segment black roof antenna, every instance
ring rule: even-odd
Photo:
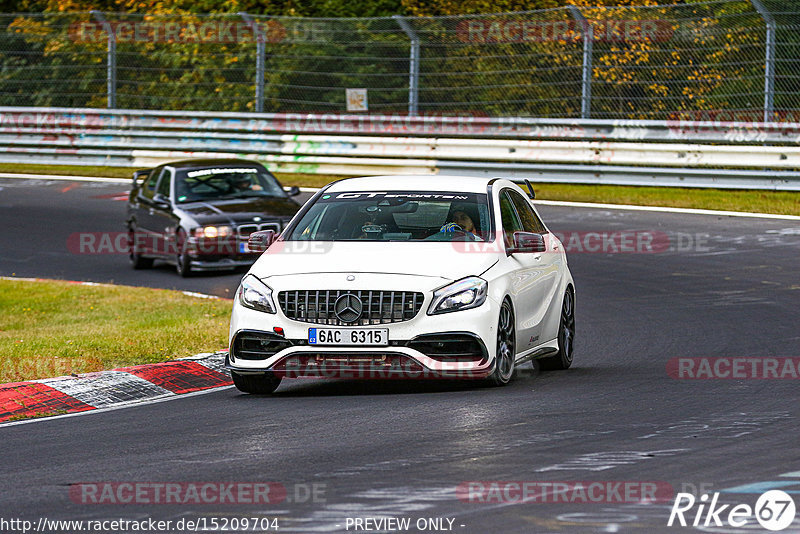
[[[528,195],[531,200],[535,199],[536,195],[531,183],[528,179],[524,179],[525,183],[526,184],[529,191],[529,195]]]

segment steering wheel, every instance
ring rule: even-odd
[[[467,233],[461,226],[454,222],[449,222],[451,223],[447,223],[440,228],[440,233]]]

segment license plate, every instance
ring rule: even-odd
[[[308,333],[308,341],[310,345],[355,345],[384,346],[388,345],[388,328],[370,329],[340,329],[318,328],[309,328]]]
[[[247,242],[240,242],[239,245],[239,253],[249,253],[251,252],[248,246]]]

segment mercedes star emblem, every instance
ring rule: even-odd
[[[361,316],[363,308],[359,297],[351,293],[347,293],[338,297],[334,304],[334,310],[336,315],[342,322],[349,323],[355,323]]]

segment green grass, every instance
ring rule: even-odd
[[[791,215],[800,215],[800,193],[757,190],[733,190],[686,188],[559,184],[550,183],[534,183],[537,199],[618,204],[625,204],[768,213]],[[131,178],[132,170],[109,167],[52,166],[28,164],[0,164],[0,172],[48,174],[64,174],[127,178]],[[294,185],[308,187],[320,187],[342,176],[278,173],[277,177],[285,185]]]
[[[231,305],[230,301],[195,298],[175,291],[119,286],[87,286],[57,281],[33,281],[0,280],[0,383],[12,382],[104,370],[124,366],[159,362],[204,352],[212,352],[226,347]]]
[[[544,183],[534,185],[538,200],[562,200],[585,202],[673,207],[793,215],[800,215],[800,193],[758,190],[732,190],[688,188],[619,186],[607,185],[575,185]]]
[[[0,172],[5,173],[40,174],[47,174],[100,177],[120,178],[131,179],[134,169],[113,167],[62,165],[17,164],[15,163],[0,163]]]

